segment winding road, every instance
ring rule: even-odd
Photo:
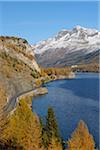
[[[7,104],[4,106],[3,111],[7,113],[12,112],[10,111],[14,110],[14,108],[15,108],[18,101],[20,97],[22,97],[34,91],[36,88],[32,88],[31,90],[25,91],[18,94],[10,98]]]

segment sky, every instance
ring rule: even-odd
[[[42,1],[38,2],[34,1],[18,2],[19,1],[12,2],[14,1],[9,1],[1,2],[0,0],[0,35],[9,36],[16,36],[24,38],[31,44],[35,43],[53,36],[58,32],[63,29],[71,29],[77,25],[83,26],[84,27],[100,29],[99,24],[99,2],[97,1],[82,1],[57,1],[48,1],[50,2]]]

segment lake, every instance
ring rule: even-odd
[[[77,73],[76,76],[77,77],[73,79],[59,80],[45,84],[48,89],[48,94],[34,98],[32,106],[33,111],[37,113],[39,116],[43,117],[43,118],[45,122],[45,117],[47,113],[48,107],[51,106],[53,107],[55,112],[56,118],[58,122],[59,127],[62,138],[66,141],[71,135],[74,130],[77,126],[78,123],[80,119],[84,120],[88,127],[90,132],[94,137],[96,144],[96,146],[99,146],[99,74],[97,73]]]

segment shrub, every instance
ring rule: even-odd
[[[32,70],[31,74],[33,78],[38,78],[39,76],[39,74],[34,70]]]
[[[42,85],[42,81],[40,79],[36,79],[35,81],[35,85],[36,87],[40,87]]]

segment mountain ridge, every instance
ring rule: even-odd
[[[36,56],[37,60],[37,61],[41,66],[46,67],[57,67],[61,66],[62,67],[66,65],[68,65],[81,64],[79,60],[79,62],[75,61],[74,60],[76,56],[77,55],[78,57],[78,51],[80,54],[78,58],[84,56],[86,59],[86,55],[93,55],[91,54],[97,51],[99,52],[100,48],[100,31],[99,31],[95,29],[90,29],[79,26],[75,26],[72,30],[65,30],[65,29],[60,31],[55,37],[47,39],[48,40],[41,41],[38,43],[34,45],[32,45],[32,48]],[[68,61],[65,56],[66,56],[73,59],[73,61],[71,62]],[[61,60],[67,61],[66,62],[66,64],[62,64]],[[82,51],[82,56],[81,54]],[[69,56],[70,55],[72,56]],[[90,60],[89,61],[90,63]]]

